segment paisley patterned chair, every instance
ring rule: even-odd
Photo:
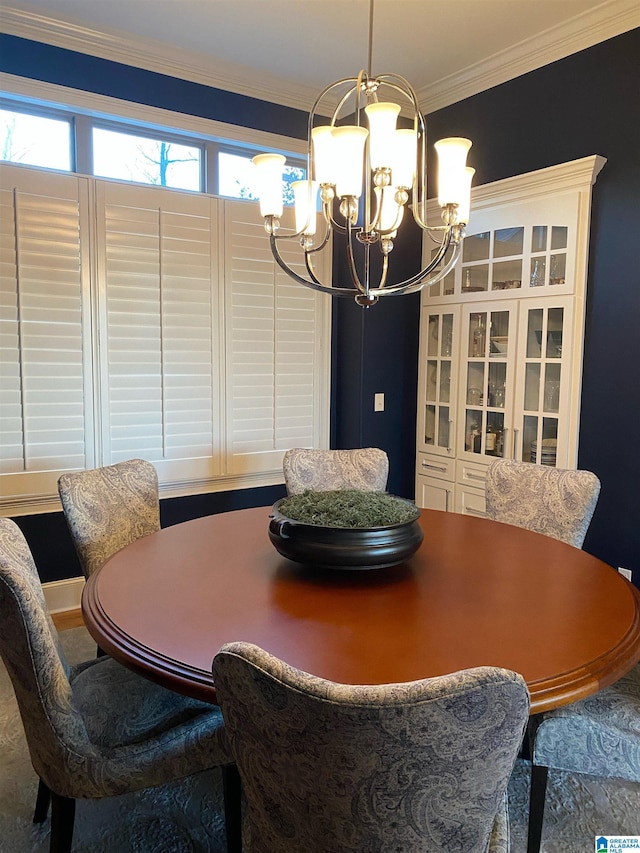
[[[531,732],[532,778],[529,823],[528,853],[537,853],[540,846],[548,768],[552,768],[597,776],[623,779],[640,783],[640,664],[613,685],[588,698],[537,717]]]
[[[217,708],[173,693],[138,676],[106,656],[72,667],[67,663],[59,645],[56,631],[48,614],[36,567],[25,539],[14,521],[4,518],[0,520],[0,652],[14,686],[33,766],[40,780],[34,823],[43,822],[52,803],[50,853],[66,853],[71,850],[76,799],[108,797],[162,784],[216,766],[231,768],[232,782],[234,769],[221,713]],[[225,802],[229,837],[239,837],[239,804],[231,801],[225,786]]]
[[[283,469],[288,495],[301,493],[306,490],[321,491],[331,491],[341,489],[357,489],[367,491],[385,491],[387,482],[389,469],[388,457],[385,452],[377,448],[368,448],[348,450],[325,450],[296,448],[286,451],[283,461]]]
[[[62,475],[58,483],[58,490],[67,522],[85,577],[89,577],[112,555],[137,539],[160,529],[160,522],[157,472],[151,463],[137,458],[110,466]]]
[[[599,496],[600,482],[596,475],[587,471],[565,470],[506,459],[496,459],[488,468],[486,480],[486,508],[489,518],[541,533],[581,548]]]
[[[411,853],[499,853],[510,849],[505,790],[521,743],[529,711],[529,695],[522,677],[510,671],[485,667],[411,683],[374,686],[351,686],[327,681],[293,668],[250,643],[233,643],[223,646],[212,662],[215,684],[246,798],[244,853],[386,853],[396,849]]]

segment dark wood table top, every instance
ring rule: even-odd
[[[86,584],[81,604],[88,629],[100,646],[122,663],[149,678],[185,694],[215,703],[211,666],[214,655],[225,641],[253,642],[296,667],[339,683],[372,684],[411,681],[481,665],[497,665],[520,672],[528,683],[534,713],[580,699],[617,680],[640,659],[640,592],[608,565],[585,552],[545,536],[481,518],[423,509],[424,543],[413,558],[400,566],[372,571],[313,571],[281,557],[268,539],[269,506],[210,516],[183,523],[136,541],[112,557]]]

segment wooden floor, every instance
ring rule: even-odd
[[[52,619],[58,631],[72,628],[83,627],[84,623],[80,608],[52,614]]]

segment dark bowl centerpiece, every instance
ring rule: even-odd
[[[418,520],[421,512],[412,502],[386,493],[345,489],[325,492],[308,491],[281,499],[273,505],[269,527],[269,538],[280,554],[294,561],[319,568],[356,570],[381,568],[396,565],[410,558],[422,543],[423,533]]]

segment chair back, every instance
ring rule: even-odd
[[[69,680],[70,668],[59,645],[57,632],[48,613],[40,581],[31,553],[22,533],[14,522],[6,518],[0,518],[0,653],[12,682],[16,696],[34,769],[49,788],[64,795],[68,775],[72,766],[75,772],[82,772],[83,757],[93,753],[83,720],[73,704],[71,684]]]
[[[306,490],[319,491],[330,491],[342,489],[357,489],[367,491],[385,491],[387,482],[389,465],[387,454],[379,448],[367,448],[347,450],[327,450],[295,448],[284,453],[283,470],[288,495],[301,493]]]
[[[245,848],[246,853],[357,853],[376,850],[403,850],[407,853],[464,850],[468,853],[485,853],[522,739],[529,712],[529,693],[522,677],[507,670],[484,667],[410,683],[373,686],[351,686],[327,681],[291,667],[257,647],[246,642],[224,645],[213,661],[214,683],[246,797]]]
[[[160,521],[157,473],[153,465],[145,460],[135,459],[110,466],[62,475],[57,484],[65,516],[85,577],[89,576],[104,564],[109,557],[135,540],[160,529]]]
[[[497,459],[489,466],[486,479],[486,510],[489,518],[541,533],[580,548],[584,541],[600,493],[600,481],[592,472],[580,470],[568,470],[505,459]]]

